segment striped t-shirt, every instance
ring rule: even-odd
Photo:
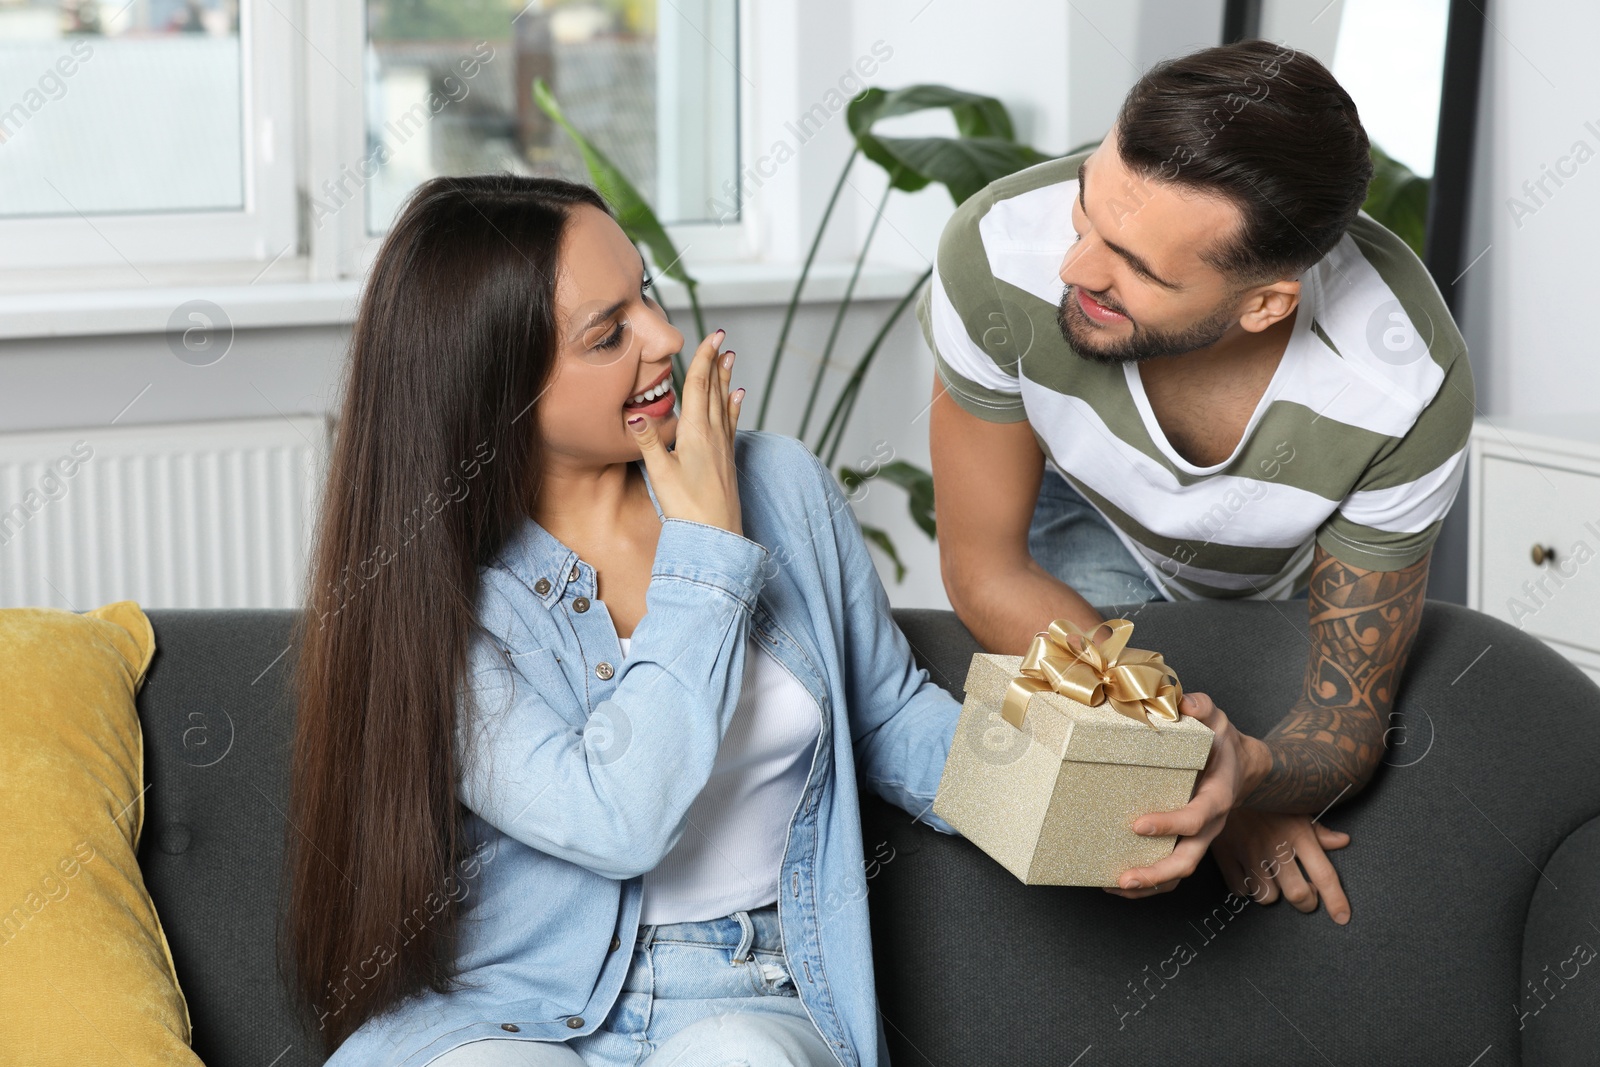
[[[1148,401],[1136,364],[1104,364],[1078,357],[1059,331],[1056,312],[1065,288],[1057,271],[1075,235],[1070,215],[1084,152],[1046,162],[993,182],[959,206],[941,236],[934,273],[916,308],[942,383],[963,409],[991,422],[1028,421],[1052,468],[1094,505],[1168,599],[1292,597],[1307,585],[1315,543],[1343,562],[1369,570],[1397,570],[1420,559],[1432,545],[1459,486],[1474,409],[1472,376],[1464,342],[1427,270],[1402,239],[1363,213],[1329,254],[1302,274],[1300,302],[1285,351],[1232,456],[1213,466],[1196,466],[1169,444]]]

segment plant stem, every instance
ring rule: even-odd
[[[803,438],[835,345],[871,244],[888,198],[894,187],[892,182],[886,186],[878,204],[841,300],[815,373],[811,389],[796,436]]]
[[[876,354],[900,316],[931,276],[932,270],[930,266],[919,278],[891,312],[866,350],[840,393],[814,450],[819,454],[828,441],[830,431],[835,432],[826,463],[831,469],[842,441],[845,427],[851,414],[863,380]]]
[[[818,250],[827,225],[843,187],[850,169],[860,149],[853,147],[836,183],[818,226],[786,311],[764,388],[756,423],[756,429],[762,429],[788,335],[796,313],[802,290]]]

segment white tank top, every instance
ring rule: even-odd
[[[690,808],[682,835],[659,865],[643,877],[642,925],[706,920],[775,902],[789,822],[803,792],[820,726],[820,711],[814,699],[753,635],[748,639],[740,700],[716,757],[709,780]],[[632,639],[618,638],[626,659]]]

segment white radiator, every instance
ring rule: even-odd
[[[0,436],[0,606],[41,606],[83,610],[129,598],[146,608],[275,608],[300,606],[313,517],[329,444],[328,423],[317,415],[154,426],[105,427]]]

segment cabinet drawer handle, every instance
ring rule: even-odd
[[[1554,548],[1536,544],[1531,548],[1531,559],[1535,565],[1542,565],[1547,562],[1554,563],[1556,559],[1556,552]]]

